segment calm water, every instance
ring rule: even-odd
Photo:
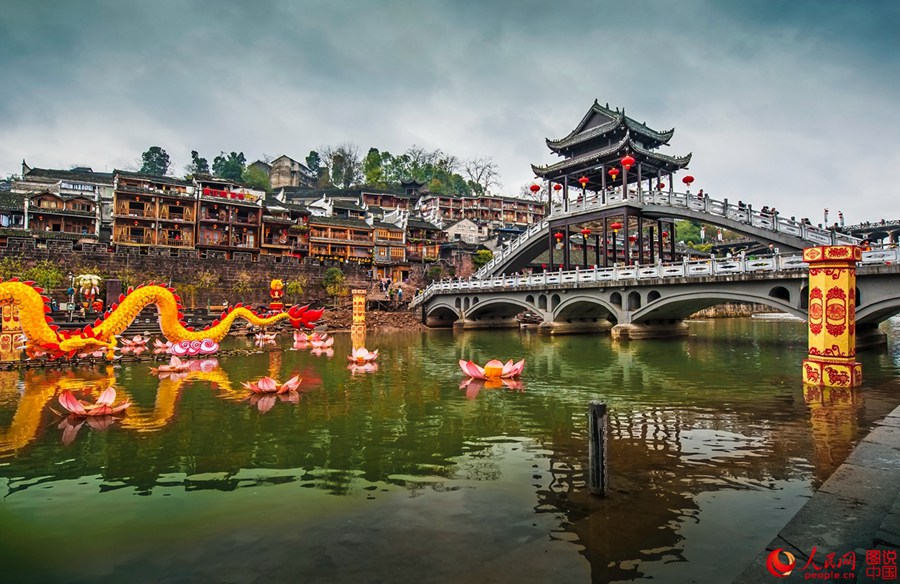
[[[805,395],[798,379],[806,342],[804,323],[731,320],[692,323],[690,339],[613,344],[607,336],[545,337],[519,331],[369,335],[368,345],[381,351],[379,372],[353,375],[345,368],[350,338],[339,335],[333,358],[289,350],[219,358],[219,368],[175,381],[151,377],[147,363],[79,370],[0,372],[0,567],[5,581],[128,582],[604,582],[652,579],[663,582],[727,582],[737,575],[840,463],[873,423],[900,403],[900,323],[890,322],[891,348],[862,354],[866,384],[860,391]],[[101,390],[110,384],[136,401],[127,418],[105,429],[81,426],[65,446],[54,395],[64,388]],[[585,489],[586,413],[590,399],[605,399],[611,408],[610,461],[612,491],[607,499],[590,498]],[[526,359],[522,390],[460,390],[459,357],[483,363],[493,357]],[[303,376],[300,403],[277,402],[266,414],[247,401],[239,383],[269,374],[283,381],[297,371]]]

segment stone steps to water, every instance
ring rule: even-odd
[[[777,580],[781,582],[804,582],[812,569],[800,570],[807,562],[811,551],[816,548],[815,563],[822,566],[826,554],[833,553],[839,558],[850,551],[856,554],[856,582],[885,582],[881,576],[873,577],[866,575],[866,550],[898,550],[900,546],[900,406],[879,422],[866,438],[861,441],[845,461],[788,523],[777,536],[735,580],[733,584],[772,583],[775,579],[765,566],[770,551],[781,548],[796,556],[796,567],[788,577]]]

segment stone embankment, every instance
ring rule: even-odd
[[[900,406],[878,423],[867,437],[862,440],[844,462],[733,583],[740,584],[806,581],[835,581],[822,571],[828,553],[839,559],[855,553],[855,566],[842,565],[839,569],[829,571],[839,573],[840,579],[859,583],[896,581],[900,540]],[[779,549],[792,553],[796,562],[793,571],[784,578],[775,577],[767,565],[770,554]],[[884,577],[880,572],[882,564],[893,566],[893,576]],[[879,570],[877,575],[868,560],[876,557]],[[882,563],[882,558],[893,558],[893,562]],[[813,549],[816,555],[810,564]]]
[[[771,313],[779,311],[769,306],[762,304],[738,302],[731,302],[710,307],[697,312],[691,315],[690,319],[742,318],[750,317],[755,314]]]

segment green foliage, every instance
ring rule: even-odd
[[[493,259],[493,253],[489,250],[477,250],[472,259],[473,264],[475,269],[479,269]]]
[[[210,169],[208,159],[200,157],[197,151],[191,151],[191,163],[188,168],[188,174],[192,175],[197,174],[210,174]]]
[[[20,259],[11,257],[4,257],[0,262],[0,280],[8,280],[14,277],[20,279],[24,279],[25,271],[25,265]]]
[[[440,280],[443,276],[443,269],[438,265],[433,265],[426,271],[426,283],[430,284],[435,281]]]
[[[232,152],[227,155],[222,151],[219,156],[214,157],[212,168],[213,174],[217,177],[238,182],[241,181],[246,165],[246,160],[243,153]]]
[[[321,158],[318,152],[311,150],[305,159],[306,166],[313,172],[317,174],[317,176],[321,174]]]
[[[372,147],[369,150],[363,162],[363,172],[365,184],[374,187],[384,188],[386,186],[384,182],[384,176],[383,159],[381,154],[377,148]]]
[[[308,281],[306,277],[302,276],[299,276],[285,283],[285,289],[284,287],[285,296],[289,299],[291,303],[297,302],[301,299]]]
[[[692,245],[693,248],[699,251],[706,253],[710,252],[713,246],[713,243],[700,243]]]
[[[338,296],[346,294],[346,277],[340,268],[333,267],[326,270],[326,271],[323,277],[323,286],[330,296]]]
[[[699,222],[684,220],[677,220],[675,223],[675,235],[676,241],[683,241],[690,244],[696,244],[701,242],[700,231],[702,226]],[[709,236],[709,229],[707,229],[707,236]]]
[[[254,167],[247,167],[242,174],[242,181],[249,186],[266,191],[271,191],[270,177],[261,169]]]
[[[244,301],[249,294],[253,291],[253,278],[247,271],[239,271],[236,275],[231,287],[233,292],[237,295],[240,301]]]
[[[25,271],[25,279],[34,281],[39,286],[47,290],[51,290],[60,287],[65,280],[65,274],[59,265],[49,260],[41,260]]]
[[[142,165],[140,172],[153,175],[161,176],[165,176],[170,165],[170,159],[165,150],[158,146],[152,146],[142,154]]]

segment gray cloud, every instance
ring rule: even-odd
[[[898,76],[900,8],[894,2],[840,3],[804,2],[513,2],[242,2],[13,1],[5,3],[0,29],[0,60],[7,90],[0,97],[0,171],[15,172],[22,158],[44,168],[86,163],[98,169],[134,165],[148,145],[164,146],[181,170],[193,148],[210,158],[220,151],[243,150],[248,158],[285,153],[298,159],[322,145],[348,141],[398,152],[413,144],[441,148],[462,158],[491,154],[500,165],[506,192],[514,193],[531,178],[529,163],[553,160],[542,139],[567,135],[596,97],[660,129],[678,128],[668,153],[694,153],[691,171],[700,187],[717,196],[776,206],[787,214],[820,220],[822,208],[843,209],[849,221],[900,216],[892,196],[900,179],[900,150],[893,136],[900,125]]]

